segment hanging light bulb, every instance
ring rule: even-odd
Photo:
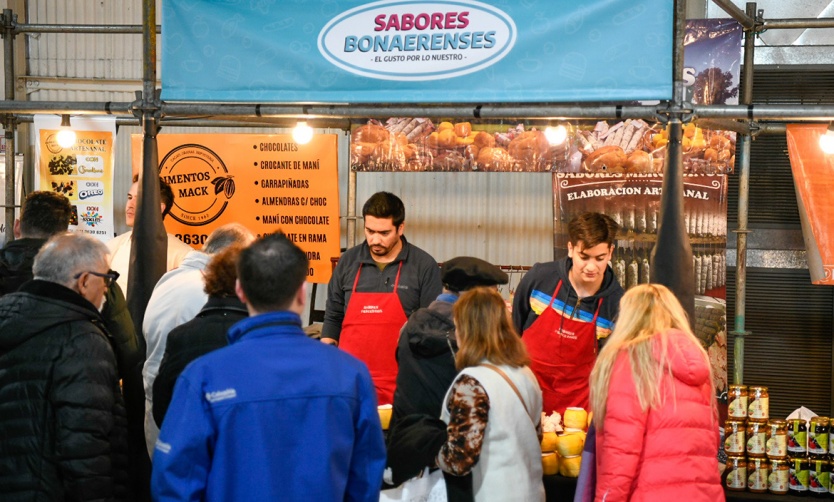
[[[57,143],[63,148],[68,148],[74,145],[76,141],[76,133],[71,128],[69,115],[63,114],[60,129],[56,136]]]
[[[834,153],[834,122],[829,124],[829,125],[825,134],[821,135],[819,141],[819,145],[822,151],[827,154],[831,154]]]
[[[293,130],[292,135],[293,139],[299,144],[306,144],[310,142],[314,134],[313,129],[304,121],[299,121]]]
[[[556,126],[549,126],[545,129],[544,133],[546,138],[551,145],[559,145],[565,142],[567,138],[568,133],[567,128],[563,125]]]

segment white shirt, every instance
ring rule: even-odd
[[[128,291],[128,282],[132,231],[128,231],[111,240],[106,243],[111,255],[111,261],[110,268],[120,274],[119,278],[117,282],[127,297]],[[167,234],[168,239],[167,252],[167,271],[173,270],[179,266],[187,254],[195,249],[185,244],[171,234]]]

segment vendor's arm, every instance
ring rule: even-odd
[[[614,365],[611,376],[603,426],[597,435],[597,450],[596,454],[597,470],[596,500],[603,500],[607,502],[628,501],[630,494],[630,490],[637,475],[642,454],[647,418],[647,412],[642,411],[632,376],[630,362],[626,351],[621,351]]]
[[[346,306],[345,297],[345,293],[342,282],[343,268],[344,268],[340,262],[333,271],[331,278],[328,284],[325,311],[322,329],[321,341],[326,343],[337,344],[339,339]]]
[[[436,262],[432,258],[431,264],[422,271],[420,279],[420,308],[428,307],[441,293],[443,288],[440,273],[440,268]]]
[[[445,472],[459,476],[463,476],[469,474],[478,461],[481,453],[485,430],[487,426],[490,405],[488,396],[485,390],[478,380],[471,376],[463,374],[454,383],[446,406],[450,413],[449,422],[447,427],[448,439],[441,449],[436,459],[438,466]]]
[[[530,314],[531,309],[530,304],[530,297],[532,290],[533,276],[532,269],[523,276],[514,293],[512,309],[512,318],[513,324],[519,335],[522,335],[525,323]]]

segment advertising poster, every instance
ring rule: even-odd
[[[281,231],[306,252],[310,262],[308,282],[328,283],[332,270],[331,258],[338,257],[340,252],[337,136],[332,134],[315,135],[307,145],[298,144],[288,135],[230,134],[159,134],[158,139],[160,177],[170,184],[175,196],[174,207],[164,221],[167,231],[196,249],[200,249],[214,228],[233,222],[241,223],[259,236]],[[141,167],[141,135],[133,135],[133,172],[138,173]]]
[[[518,2],[487,0],[349,0],[318,2],[168,0],[162,3],[161,63],[162,99],[169,101],[379,103],[516,102],[556,102],[670,99],[672,95],[672,56],[673,2],[666,0],[525,0]]]
[[[89,234],[105,242],[114,237],[113,187],[114,167],[114,151],[116,134],[115,117],[71,117],[71,128],[76,134],[75,144],[67,147],[59,145],[56,137],[60,129],[61,117],[56,115],[36,115],[34,123],[37,131],[35,185],[37,190],[51,190],[67,196],[72,204],[73,215],[70,224],[70,230]]]
[[[834,191],[834,155],[824,153],[820,147],[820,138],[827,132],[827,126],[823,124],[788,124],[787,129],[787,144],[798,202],[802,230],[806,247],[809,270],[812,283],[820,285],[834,285],[834,207],[834,200],[831,196]]]
[[[567,226],[572,217],[587,211],[604,213],[614,219],[620,226],[611,266],[621,286],[625,289],[648,282],[651,274],[651,252],[657,239],[663,178],[661,174],[603,173],[555,173],[553,186],[556,214],[554,238],[555,246],[554,252],[557,257],[566,256],[568,239]],[[726,176],[719,174],[686,174],[684,178],[684,201],[685,223],[692,247],[696,290],[694,331],[708,351],[713,368],[717,395],[725,394],[727,390],[726,268],[727,210],[727,189]]]

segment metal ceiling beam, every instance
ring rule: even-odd
[[[736,6],[729,0],[713,0],[714,3],[742,25],[745,30],[753,30],[757,23],[755,19],[747,15],[746,13]]]
[[[250,117],[255,120],[266,119],[364,119],[369,118],[386,119],[392,117],[466,118],[488,120],[528,119],[555,120],[626,119],[662,120],[668,110],[667,105],[651,106],[632,106],[584,104],[430,105],[423,106],[371,104],[349,105],[234,104],[212,103],[163,103],[161,105],[162,116],[168,118]],[[790,105],[768,104],[738,105],[686,105],[688,114],[694,119],[719,119],[802,122],[828,122],[834,120],[834,105]],[[141,105],[137,102],[106,102],[16,101],[0,101],[0,114],[132,115]]]

